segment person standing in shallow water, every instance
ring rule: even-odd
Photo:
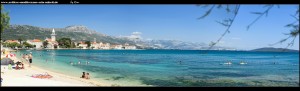
[[[29,67],[31,67],[32,61],[32,53],[30,53],[28,57],[29,59]]]

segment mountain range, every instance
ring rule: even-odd
[[[72,41],[94,41],[95,37],[97,42],[101,42],[115,44],[121,44],[128,43],[131,45],[135,45],[139,48],[146,49],[175,49],[192,50],[196,50],[207,49],[208,45],[204,43],[197,43],[187,42],[176,40],[132,40],[127,38],[123,38],[112,36],[107,35],[100,33],[85,26],[81,25],[76,25],[72,26],[68,26],[64,28],[54,28],[57,35],[56,36],[57,39],[65,37],[67,38],[71,38]],[[14,40],[21,39],[25,40],[32,39],[39,39],[43,40],[46,38],[51,38],[50,34],[52,33],[52,28],[44,28],[35,26],[27,25],[9,25],[11,26],[2,33],[1,38],[3,40],[16,39]],[[225,47],[214,47],[215,49],[219,49],[221,48],[225,49]]]
[[[134,40],[126,38],[111,36],[104,34],[100,33],[85,26],[81,25],[76,25],[72,26],[68,26],[64,28],[54,28],[57,35],[56,34],[56,39],[62,38],[64,37],[69,38],[73,41],[94,41],[95,37],[97,42],[101,42],[115,44],[121,44],[128,43],[131,45],[135,45],[138,47],[136,48],[145,49],[169,49],[190,50],[204,50],[208,49],[209,45],[205,43],[198,43],[190,42],[175,40]],[[9,40],[14,39],[16,40],[21,39],[25,40],[32,39],[39,39],[43,40],[46,38],[51,38],[50,34],[52,33],[52,28],[44,28],[35,26],[27,25],[10,25],[10,27],[4,31],[1,35],[1,39],[4,40]],[[253,51],[279,51],[283,49],[278,48],[259,48],[261,49],[250,50]],[[234,48],[219,46],[215,46],[210,50],[237,50]],[[287,50],[290,51],[299,51],[297,50]]]
[[[54,28],[56,33],[56,39],[63,38],[63,37],[70,38],[74,41],[94,41],[94,38],[96,38],[96,41],[99,42],[101,41],[102,42],[114,44],[121,44],[128,43],[132,45],[134,45],[134,42],[129,40],[106,35],[87,28],[88,27],[80,25],[78,26],[68,26],[64,28]],[[43,28],[34,26],[26,25],[9,25],[11,26],[2,33],[4,34],[1,34],[1,39],[5,40],[12,39],[21,39],[25,40],[32,39],[39,39],[43,40],[46,38],[50,38],[51,36],[49,35],[53,32],[52,31],[53,28]]]

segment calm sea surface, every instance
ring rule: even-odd
[[[20,58],[20,54],[32,52],[34,57],[33,60],[33,65],[56,72],[72,76],[78,77],[82,76],[82,72],[90,72],[92,80],[95,80],[121,86],[142,86],[146,85],[159,86],[198,86],[202,87],[211,86],[215,87],[232,86],[299,86],[299,53],[258,52],[232,51],[211,51],[189,50],[53,50],[29,51],[23,50],[17,53]],[[223,64],[229,60],[233,63],[231,65]],[[239,64],[241,60],[248,64],[243,65]],[[69,63],[71,62],[75,63],[72,65]],[[78,64],[79,60],[81,64]]]

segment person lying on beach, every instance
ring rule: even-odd
[[[44,74],[39,74],[33,75],[30,77],[37,78],[42,78],[40,79],[49,78],[47,79],[54,77],[52,76],[47,73]]]

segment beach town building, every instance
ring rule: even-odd
[[[78,47],[81,47],[83,49],[87,49],[87,46],[89,46],[85,43],[81,41],[81,43],[80,41]]]
[[[47,38],[44,40],[49,42],[48,43],[47,48],[50,49],[54,49],[59,48],[58,42],[56,40],[56,36],[54,28],[52,31],[51,38]]]
[[[123,46],[121,45],[111,45],[111,49],[123,49]]]
[[[17,40],[7,40],[4,42],[9,43],[18,43],[19,45],[19,41]]]
[[[35,45],[33,46],[37,49],[39,49],[43,47],[43,42],[41,40],[37,39],[32,39],[34,40],[27,40],[26,42],[32,45]]]
[[[90,47],[94,49],[99,49],[100,45],[96,42],[92,42]]]
[[[136,46],[130,45],[127,43],[125,43],[123,48],[126,49],[136,49]]]
[[[100,48],[101,49],[110,49],[110,43],[105,43],[104,45],[101,41],[102,45],[100,44],[101,45]]]
[[[96,38],[94,38],[94,42],[92,42],[90,47],[94,49],[99,49],[100,45],[96,42]]]

